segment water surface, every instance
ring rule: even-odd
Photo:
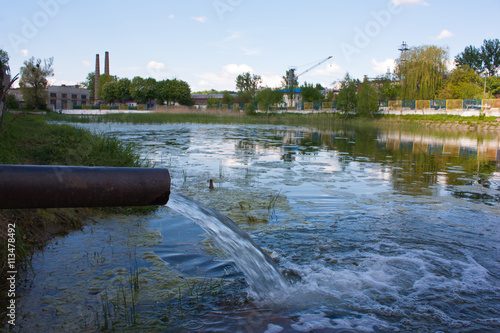
[[[146,125],[116,124],[79,124],[83,127],[114,135],[126,142],[133,142],[143,158],[171,171],[173,192],[188,196],[228,216],[252,237],[253,241],[268,252],[290,286],[276,293],[262,292],[270,297],[257,297],[239,269],[227,254],[217,249],[203,229],[187,218],[168,208],[161,209],[155,217],[147,219],[147,230],[162,236],[137,255],[145,277],[152,268],[143,258],[154,254],[166,268],[186,279],[222,281],[199,300],[194,307],[183,308],[163,294],[150,303],[138,297],[138,316],[151,322],[150,327],[206,331],[234,331],[303,332],[311,331],[368,332],[408,331],[431,332],[497,332],[500,328],[500,195],[499,138],[497,134],[480,135],[433,132],[422,133],[339,126],[320,131],[314,128],[264,125],[170,124]],[[215,188],[209,189],[209,179],[214,180]],[[99,225],[93,227],[94,234],[100,234]],[[186,299],[185,294],[174,299]]]

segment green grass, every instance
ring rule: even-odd
[[[119,123],[146,124],[169,123],[199,123],[256,124],[301,124],[304,120],[319,121],[326,119],[333,120],[331,119],[343,120],[345,116],[338,114],[325,113],[311,114],[262,114],[248,115],[240,112],[230,111],[213,113],[203,112],[194,112],[190,111],[185,113],[121,113],[96,116],[85,116],[83,117],[50,113],[47,115],[48,119],[59,121],[78,122],[86,123],[90,122]]]
[[[418,123],[453,124],[490,126],[497,129],[500,125],[496,117],[464,117],[453,115],[407,115],[403,116],[393,115],[378,115],[374,118],[355,115],[350,115],[346,120],[344,115],[339,113],[288,114],[262,114],[250,115],[233,111],[213,113],[205,112],[195,112],[190,110],[185,113],[155,113],[111,114],[99,116],[89,116],[81,117],[49,113],[48,117],[53,120],[73,122],[103,122],[141,124],[186,123],[250,124],[266,124],[300,126],[310,126],[321,130],[347,124],[356,126],[373,125],[382,126],[396,122],[407,123]]]
[[[0,164],[63,165],[96,166],[139,167],[143,164],[138,156],[134,151],[134,147],[128,144],[124,144],[115,138],[93,133],[67,125],[52,125],[47,123],[43,116],[25,115],[17,119],[0,138]],[[7,115],[8,120],[13,116]]]
[[[437,115],[411,115],[397,116],[393,115],[389,116],[386,116],[386,118],[391,119],[397,119],[415,121],[423,121],[438,122],[449,123],[449,122],[469,124],[472,123],[496,123],[498,118],[496,117],[476,116],[464,117],[457,115],[451,115],[439,114]]]

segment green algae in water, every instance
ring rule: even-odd
[[[77,331],[88,332],[104,329],[125,329],[129,327],[147,327],[148,331],[162,331],[180,315],[178,308],[143,311],[150,305],[156,303],[175,303],[179,299],[192,295],[196,285],[203,284],[206,290],[216,293],[226,282],[220,279],[186,278],[171,268],[149,249],[162,239],[158,231],[149,229],[143,217],[127,217],[129,218],[108,219],[87,227],[81,232],[74,232],[63,238],[55,240],[43,253],[36,256],[33,261],[33,273],[29,272],[27,278],[32,280],[31,285],[22,292],[18,305],[20,312],[16,327],[28,330],[59,332]],[[138,277],[138,289],[132,287],[131,272],[135,272]],[[94,258],[105,258],[102,260],[94,260]]]

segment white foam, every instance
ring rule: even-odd
[[[322,266],[317,260],[313,263],[300,265],[281,259],[285,267],[301,277],[301,281],[290,287],[288,293],[280,302],[291,307],[298,304],[304,308],[311,305],[346,310],[348,315],[340,319],[330,320],[322,314],[302,315],[293,328],[299,331],[329,328],[347,328],[362,332],[372,332],[375,327],[392,327],[381,318],[393,317],[428,318],[432,321],[444,324],[451,328],[470,326],[471,322],[443,312],[430,301],[441,294],[439,303],[454,306],[457,302],[461,304],[473,302],[477,294],[483,292],[499,293],[500,291],[489,279],[488,270],[482,266],[466,251],[451,258],[443,254],[421,249],[404,249],[395,244],[392,252],[382,254],[375,249],[387,246],[387,242],[372,247],[366,252],[355,250],[350,254],[342,254],[344,261],[340,259],[333,265],[326,263]],[[352,259],[353,265],[348,263]]]
[[[331,322],[331,319],[325,317],[324,312],[319,314],[304,314],[300,316],[298,323],[292,324],[291,326],[295,331],[304,332],[309,332],[312,330],[321,329],[334,328]]]
[[[283,331],[285,329],[279,325],[271,324],[272,323],[268,324],[266,331],[263,332],[266,333],[278,333]]]

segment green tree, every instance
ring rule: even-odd
[[[138,76],[137,76],[132,79],[130,87],[130,93],[131,97],[135,102],[140,103],[146,103],[147,99],[146,94],[146,90],[145,86],[144,79]]]
[[[157,104],[162,105],[166,102],[168,104],[171,98],[170,95],[170,90],[169,83],[170,85],[170,80],[166,79],[165,80],[159,81],[157,83]]]
[[[499,39],[492,39],[490,40],[484,40],[483,44],[481,47],[481,56],[483,64],[484,69],[488,72],[491,77],[498,74],[497,72],[500,66],[500,43]]]
[[[482,85],[482,80],[475,70],[467,66],[461,67],[460,66],[453,69],[447,76],[444,82],[444,84],[438,95],[440,99],[467,99],[482,98],[484,97],[484,93]]]
[[[374,113],[378,111],[379,108],[378,103],[378,94],[373,84],[368,80],[366,76],[365,76],[362,83],[358,93],[357,94],[357,110],[359,114],[366,115],[370,114],[373,119]]]
[[[0,98],[3,93],[5,88],[4,85],[5,78],[10,74],[10,69],[8,63],[9,59],[8,54],[7,52],[1,49],[0,50]]]
[[[220,102],[217,98],[212,97],[207,100],[207,107],[210,108],[216,108]]]
[[[279,104],[283,102],[283,93],[281,89],[278,89],[266,88],[259,91],[256,96],[256,101],[262,109],[263,110],[270,110],[274,108]]]
[[[90,96],[89,96],[91,101],[95,100],[95,72],[92,72],[88,73],[85,81],[80,83],[80,85],[89,90],[90,94]]]
[[[116,82],[116,87],[117,93],[116,91],[117,97],[117,101],[124,103],[131,101],[130,91],[131,81],[127,78],[122,78],[117,81]]]
[[[218,91],[214,89],[209,89],[211,90],[207,90],[201,91],[193,92],[193,94],[219,94],[219,91]]]
[[[177,103],[186,106],[191,106],[195,104],[191,97],[191,92],[190,87],[188,83],[184,81],[176,79],[172,79],[174,80],[170,80],[170,89],[171,99],[173,103]]]
[[[105,100],[105,95],[104,97],[103,91],[106,84],[111,82],[116,81],[116,78],[110,75],[106,74],[102,74],[101,76],[100,74],[98,81],[97,98],[100,100]]]
[[[485,39],[482,46],[480,48],[470,45],[466,47],[464,51],[456,56],[455,60],[458,66],[463,67],[467,66],[473,69],[479,73],[487,71],[490,76],[497,76],[500,65],[500,39],[493,39],[487,40]]]
[[[488,93],[495,97],[496,98],[500,98],[500,77],[498,76],[488,76],[486,80],[487,84],[486,88]]]
[[[148,104],[152,104],[150,103],[157,98],[157,83],[156,79],[149,77],[143,81],[144,85],[144,90],[146,101]]]
[[[351,79],[351,78],[348,72],[341,83],[341,88],[339,92],[336,97],[337,105],[338,109],[345,112],[345,116],[347,117],[349,112],[355,110],[357,102],[357,98],[356,96],[357,92],[358,80]]]
[[[289,70],[287,70],[285,76],[282,77],[282,83],[281,83],[283,88],[287,89],[291,88],[291,89],[299,87],[298,78],[295,74],[295,70],[291,69]],[[293,79],[292,77],[293,74]]]
[[[8,101],[7,97],[9,88],[4,86],[6,79],[10,73],[10,69],[8,63],[9,59],[7,51],[0,49],[0,114],[0,130],[2,129],[4,121],[5,114],[9,108]]]
[[[400,93],[401,88],[400,84],[396,82],[391,80],[387,75],[381,75],[376,78],[373,82],[378,92],[379,98],[381,100],[387,101],[388,100],[397,100]]]
[[[305,102],[321,102],[325,99],[321,91],[324,90],[322,86],[318,84],[317,83],[315,87],[313,84],[308,84],[306,81],[300,88],[302,91],[302,100]]]
[[[400,98],[404,100],[425,100],[434,99],[441,87],[446,69],[446,64],[448,57],[448,51],[440,47],[432,45],[428,46],[412,47],[401,56],[397,61],[396,73],[402,83]]]
[[[336,91],[335,90],[332,90],[328,91],[325,97],[325,101],[328,102],[333,102],[335,99],[336,95]]]
[[[483,71],[483,67],[482,60],[481,50],[471,45],[466,47],[464,51],[455,57],[455,61],[458,66],[463,67],[469,67],[479,72]]]
[[[249,102],[255,99],[256,92],[262,82],[261,76],[257,75],[251,75],[249,71],[245,73],[241,74],[236,78],[236,88],[241,96],[249,100],[244,102]]]
[[[7,104],[7,108],[10,109],[19,109],[20,106],[18,101],[16,99],[15,95],[11,94],[9,94],[8,93],[6,102]]]
[[[222,104],[233,104],[235,99],[234,96],[232,96],[230,92],[226,91],[223,92]]]
[[[109,103],[113,103],[119,100],[118,87],[117,81],[112,81],[105,83],[103,87],[99,84],[100,95],[100,99],[109,104]]]
[[[28,60],[26,60],[21,68],[21,78],[19,83],[24,100],[29,108],[40,109],[45,109],[47,105],[47,93],[46,88],[48,84],[47,78],[54,75],[52,67],[53,62],[53,58],[44,59],[42,65],[42,60],[32,57]]]

